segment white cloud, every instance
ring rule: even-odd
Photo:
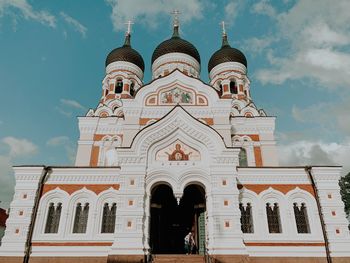
[[[350,155],[350,138],[348,138],[341,143],[330,143],[319,141],[317,142],[302,140],[279,146],[279,153],[281,165],[339,165],[343,166],[343,173],[348,173],[350,170],[350,163],[348,159]]]
[[[18,24],[17,23],[17,19],[19,16],[23,17],[28,20],[34,20],[39,22],[42,24],[47,25],[51,27],[55,27],[56,25],[56,20],[54,16],[48,12],[42,10],[38,11],[33,8],[27,1],[28,0],[0,0],[0,17],[6,15],[11,15],[14,19],[14,25]]]
[[[161,1],[157,0],[130,0],[126,1],[120,0],[106,0],[108,4],[112,7],[112,12],[111,17],[114,29],[118,31],[126,28],[124,24],[128,20],[133,20],[137,23],[146,25],[152,28],[154,28],[161,24],[161,18],[166,16],[170,17],[171,11],[175,9],[179,10],[181,14],[181,22],[184,23],[188,22],[194,19],[201,19],[203,15],[203,11],[204,1],[194,0],[179,0],[175,1],[171,0],[165,0]]]
[[[69,142],[69,138],[66,136],[56,136],[58,137],[54,137],[48,140],[46,143],[48,146],[57,146],[67,144],[65,143]]]
[[[6,156],[0,155],[0,182],[1,188],[0,195],[1,207],[6,208],[8,208],[12,199],[12,197],[14,193],[14,189],[15,181],[11,167],[12,165],[11,160],[9,156]]]
[[[239,12],[243,6],[244,2],[241,0],[231,0],[225,7],[225,20],[226,24],[232,26],[233,23],[237,16],[238,16]]]
[[[295,5],[286,12],[278,13],[274,14],[265,7],[267,1],[263,1],[259,2],[261,6],[258,10],[260,13],[264,13],[275,19],[277,29],[276,29],[275,38],[280,40],[279,46],[286,49],[278,53],[273,50],[271,44],[267,57],[272,67],[262,69],[257,72],[256,77],[264,84],[269,83],[280,84],[288,80],[294,80],[307,79],[314,80],[323,87],[331,89],[342,87],[347,88],[350,84],[350,52],[349,48],[350,42],[350,16],[347,14],[350,9],[350,2],[346,0],[340,0],[332,3],[332,8],[329,8],[329,1],[325,0],[319,0],[316,4],[311,1],[297,1]]]
[[[12,158],[29,155],[37,153],[38,147],[33,143],[26,139],[17,138],[8,136],[2,139],[1,141],[9,147],[9,157]]]
[[[76,148],[75,144],[71,142],[71,140],[66,136],[59,136],[49,139],[45,144],[51,147],[63,147],[69,160],[73,163],[75,159],[76,155]]]
[[[246,51],[253,54],[257,54],[261,53],[266,50],[269,49],[270,45],[275,41],[273,37],[266,37],[262,38],[252,37],[252,38],[244,40],[243,45],[244,46]]]
[[[76,30],[78,32],[85,38],[87,33],[87,28],[83,25],[77,20],[63,12],[60,12],[60,14],[63,18],[69,25],[73,26],[74,30]]]
[[[268,0],[262,0],[262,1],[255,3],[252,8],[252,12],[259,14],[266,15],[272,17],[273,17],[276,15],[276,11],[272,5],[270,4]]]
[[[325,103],[313,104],[305,108],[293,106],[292,111],[292,115],[295,120],[300,122],[307,123],[312,123],[317,124],[322,127],[326,130],[330,127],[334,127],[334,131],[342,133],[346,135],[350,134],[350,110],[349,97],[345,97],[340,101],[331,102]]]
[[[78,102],[74,100],[64,99],[60,99],[61,104],[64,106],[72,107],[73,108],[82,110],[86,110],[87,109]]]

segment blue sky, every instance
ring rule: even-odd
[[[350,117],[349,113],[350,59],[350,2],[345,0],[332,1],[332,6],[327,0],[309,1],[228,0],[224,1],[194,0],[112,0],[102,1],[64,0],[60,1],[0,0],[0,140],[0,199],[4,208],[12,198],[14,182],[11,165],[22,164],[45,164],[50,165],[73,164],[78,131],[76,116],[83,116],[88,109],[96,106],[101,94],[101,82],[104,76],[104,61],[109,51],[123,43],[125,23],[129,18],[133,20],[132,46],[142,54],[146,65],[144,83],[150,82],[150,61],[152,53],[156,46],[171,35],[171,19],[170,12],[174,9],[180,9],[181,36],[195,45],[201,56],[201,79],[208,81],[207,63],[213,53],[220,47],[221,41],[220,21],[225,20],[230,43],[244,52],[248,60],[248,74],[251,80],[251,92],[255,103],[270,115],[277,116],[276,135],[280,148],[281,164],[295,165],[310,164],[339,164],[345,166],[344,172],[350,171],[349,148]]]

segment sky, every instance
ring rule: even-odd
[[[230,44],[244,52],[248,61],[248,76],[251,81],[251,93],[256,106],[263,109],[271,116],[276,116],[276,137],[279,147],[280,165],[343,165],[343,174],[350,172],[350,90],[350,1],[336,0],[330,5],[328,0],[269,0],[225,0],[219,1],[201,0],[110,0],[100,1],[66,0],[55,1],[39,0],[0,0],[0,202],[0,206],[7,208],[14,192],[14,176],[11,166],[23,164],[73,165],[78,137],[77,116],[84,116],[89,108],[95,108],[101,95],[105,58],[111,50],[123,44],[127,21],[131,19],[134,23],[132,30],[132,46],[142,54],[146,65],[144,83],[150,82],[150,62],[153,51],[159,43],[171,36],[172,20],[171,11],[177,8],[180,12],[180,36],[195,45],[201,56],[201,80],[208,82],[207,64],[211,55],[221,46],[221,33],[220,22],[224,19]]]

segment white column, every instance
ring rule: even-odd
[[[24,256],[25,248],[34,205],[39,182],[43,172],[43,166],[39,167],[14,167],[16,183],[14,198],[10,205],[10,213],[6,223],[5,235],[2,240],[2,244],[0,248],[0,256]]]
[[[350,235],[348,227],[349,223],[346,218],[344,208],[344,204],[341,198],[340,191],[339,182],[341,167],[313,167],[311,171],[318,191],[318,197],[320,202],[322,215],[323,215],[325,226],[328,238],[331,257],[350,257]]]

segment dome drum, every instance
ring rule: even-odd
[[[160,76],[164,76],[176,69],[178,69],[185,74],[191,76],[195,77],[199,77],[200,65],[197,60],[190,56],[186,54],[182,53],[169,53],[162,56],[156,59],[152,65],[152,78],[154,79]]]

